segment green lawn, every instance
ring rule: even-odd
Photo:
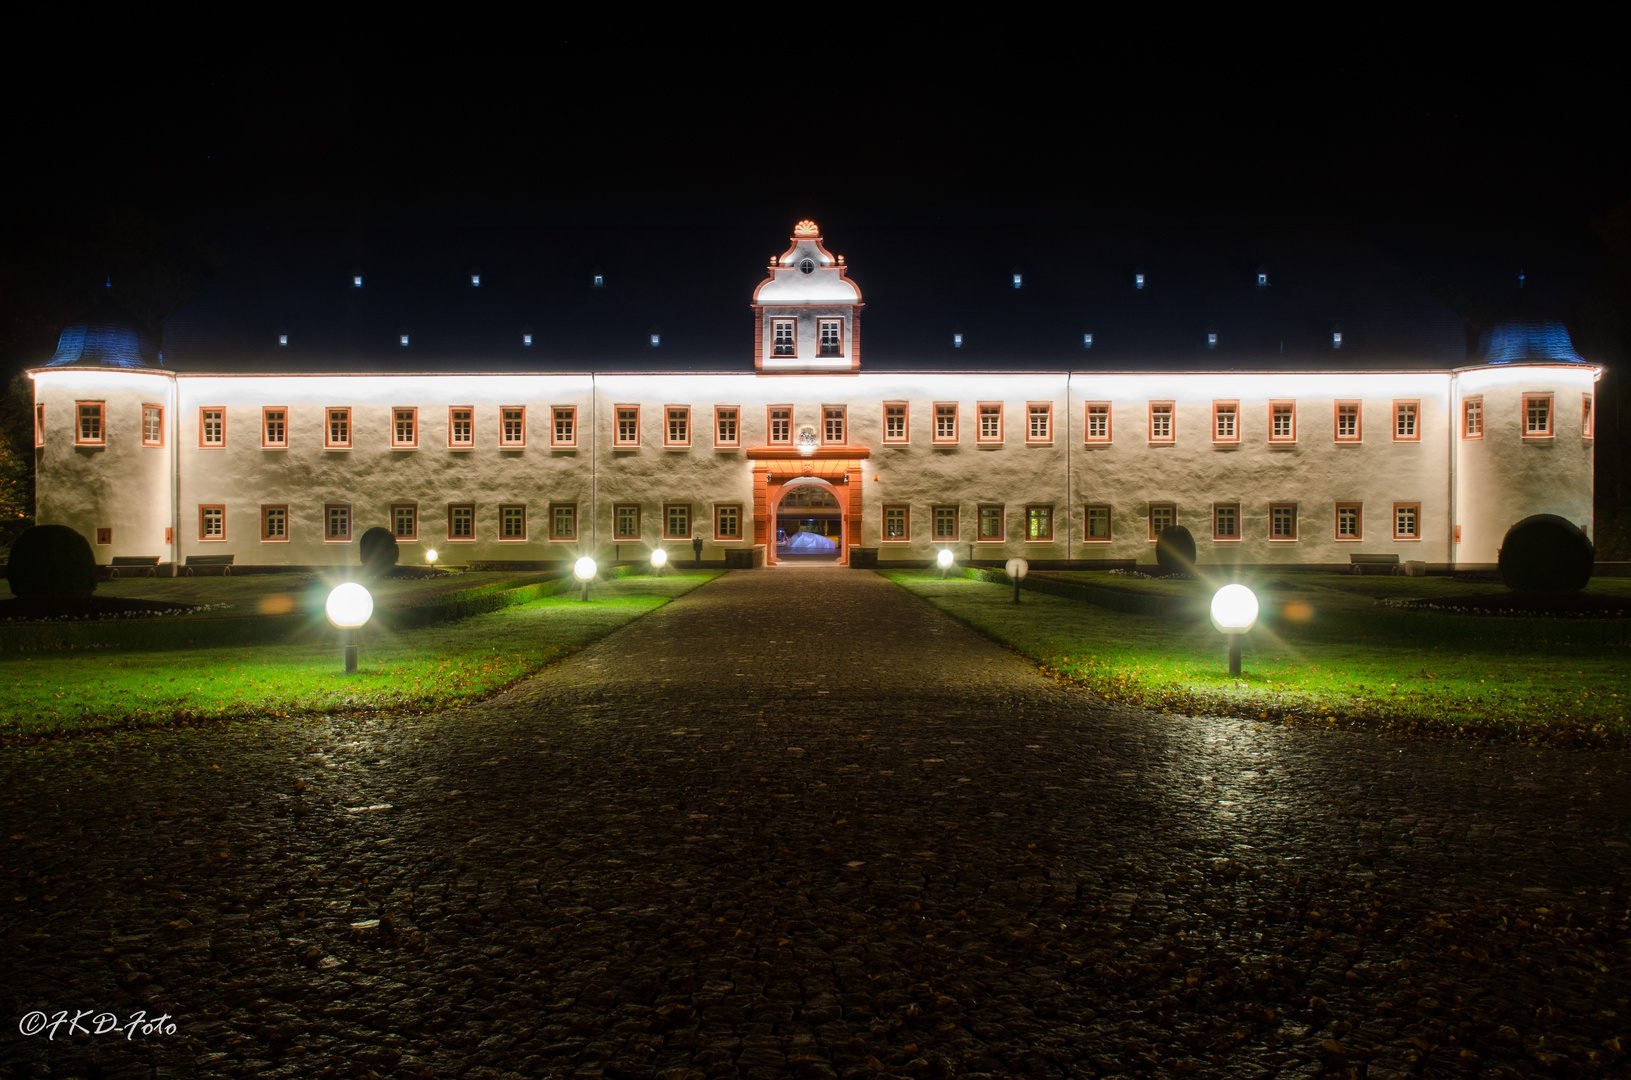
[[[1284,719],[1391,731],[1510,737],[1563,744],[1631,745],[1626,706],[1631,696],[1631,627],[1624,621],[1509,620],[1396,612],[1375,602],[1380,597],[1449,598],[1459,592],[1490,592],[1499,585],[1443,579],[1355,578],[1342,575],[1289,574],[1257,583],[1267,619],[1246,638],[1242,679],[1228,678],[1226,642],[1206,620],[1125,614],[1084,602],[1027,592],[1016,607],[1006,586],[918,571],[887,572],[885,576],[1060,676],[1115,700],[1173,712]],[[1625,596],[1624,579],[1609,579],[1593,589]],[[1093,573],[1093,584],[1140,581]]]
[[[0,736],[186,720],[307,712],[418,710],[452,706],[485,696],[531,674],[631,620],[718,576],[718,572],[669,573],[661,577],[633,576],[595,584],[587,604],[570,593],[459,621],[394,634],[375,628],[363,631],[358,674],[345,676],[337,635],[325,632],[316,638],[281,644],[209,649],[0,654]],[[245,578],[242,599],[251,600],[267,579]],[[172,592],[134,591],[122,594],[177,598]],[[208,579],[212,586],[237,585],[239,579]],[[220,591],[205,590],[203,602],[219,602]],[[127,582],[107,583],[98,592],[125,588]],[[473,575],[460,575],[461,585],[472,586]]]

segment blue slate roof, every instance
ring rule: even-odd
[[[149,336],[137,329],[133,321],[123,315],[111,300],[103,300],[85,320],[70,325],[62,331],[56,351],[44,366],[92,366],[134,368],[162,366],[156,344]]]
[[[1515,318],[1500,321],[1482,334],[1475,359],[1490,364],[1500,364],[1524,361],[1563,361],[1585,363],[1585,359],[1576,353],[1566,327],[1559,321],[1528,318]]]
[[[199,371],[557,370],[752,370],[753,320],[749,301],[770,256],[783,252],[795,216],[749,229],[686,227],[277,227],[221,239],[222,267],[210,283],[165,325],[165,365]],[[866,305],[860,320],[862,370],[1443,368],[1467,363],[1467,340],[1460,317],[1374,246],[1353,235],[1280,231],[1147,230],[1127,225],[1013,228],[946,225],[887,227],[821,221],[826,247],[844,257]]]

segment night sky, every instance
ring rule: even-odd
[[[1582,43],[1491,26],[1479,32],[1513,40],[1496,50],[1465,37],[1310,29],[1307,42],[1195,29],[1187,40],[1150,37],[1154,31],[963,25],[890,37],[846,23],[828,28],[700,31],[498,32],[478,40],[349,39],[314,51],[308,32],[162,55],[113,45],[86,51],[70,72],[16,69],[15,120],[26,151],[20,213],[7,224],[6,352],[14,364],[52,341],[64,313],[92,302],[106,273],[119,273],[136,308],[157,321],[238,255],[230,238],[272,223],[377,232],[409,227],[721,230],[763,238],[743,276],[752,279],[797,217],[815,217],[834,239],[913,228],[1037,231],[1084,226],[1166,230],[1329,230],[1366,238],[1466,318],[1485,321],[1526,272],[1531,294],[1568,315],[1605,277],[1604,221],[1631,196],[1631,144],[1623,137],[1623,85]]]

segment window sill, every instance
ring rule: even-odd
[[[289,542],[288,538],[272,538],[262,537],[259,542],[264,543],[285,543]]]
[[[1294,449],[1297,445],[1297,440],[1293,439],[1289,440],[1278,440],[1270,439],[1267,444],[1272,449]]]
[[[1552,434],[1534,434],[1526,433],[1522,436],[1522,440],[1526,442],[1542,442],[1555,440],[1556,436]]]

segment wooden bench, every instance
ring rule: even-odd
[[[1355,574],[1363,574],[1367,568],[1380,567],[1386,567],[1389,574],[1397,574],[1400,563],[1398,554],[1350,554],[1351,572]]]
[[[155,577],[160,556],[123,556],[125,557],[112,557],[108,574],[109,580],[116,579],[124,575]]]
[[[209,571],[213,569],[218,569],[221,576],[230,576],[232,564],[235,556],[231,554],[223,555],[202,555],[188,556],[185,561],[184,576],[194,576],[197,570]]]

